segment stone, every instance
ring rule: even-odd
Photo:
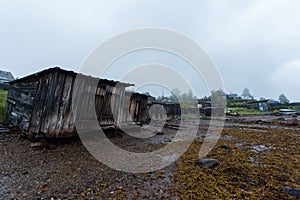
[[[159,135],[163,135],[163,131],[162,130],[158,130],[154,132],[156,133],[154,134]]]
[[[284,187],[285,192],[294,197],[299,198],[300,196],[300,189],[292,188],[288,187]]]
[[[298,121],[297,118],[287,118],[284,120],[284,124],[288,126],[297,126],[298,125]]]
[[[32,142],[30,146],[34,148],[38,147],[42,147],[45,145],[41,142],[34,142],[33,144]]]
[[[231,148],[227,145],[225,144],[224,144],[220,146],[220,148],[228,150],[229,149]]]
[[[168,138],[164,138],[164,142],[167,143],[173,142],[172,141],[172,140]]]
[[[218,165],[218,163],[216,159],[205,158],[201,158],[201,159],[197,161],[197,164],[201,165],[203,167],[214,167]]]

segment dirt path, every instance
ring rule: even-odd
[[[139,174],[129,174],[114,170],[102,164],[91,156],[78,139],[72,139],[59,141],[54,150],[42,149],[34,149],[30,147],[30,141],[17,139],[17,135],[13,133],[7,133],[5,134],[0,134],[0,145],[1,149],[0,156],[1,161],[0,166],[1,170],[0,179],[0,199],[63,199],[106,199],[110,198],[127,199],[141,199],[139,198],[155,199],[163,197],[170,197],[171,195],[168,191],[170,180],[173,175],[174,165],[153,173]],[[139,148],[137,141],[130,141],[124,138],[115,138],[113,142],[124,147],[134,150]],[[152,146],[144,143],[144,148],[150,150]]]

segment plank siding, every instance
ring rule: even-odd
[[[97,129],[101,126],[121,127],[129,123],[137,123],[141,124],[146,123],[151,120],[148,113],[149,109],[152,104],[148,106],[148,95],[130,92],[125,92],[126,87],[133,85],[104,79],[98,79],[58,68],[51,68],[31,75],[11,82],[6,105],[6,113],[9,119],[14,125],[18,126],[26,132],[30,138],[40,136],[48,138],[70,136],[76,134],[75,120],[81,120],[80,128],[89,129]],[[161,104],[167,112],[167,119],[176,119],[180,117],[180,108],[179,104]],[[93,85],[96,79],[99,85]],[[157,120],[161,119],[158,112]],[[81,84],[75,84],[76,79]],[[74,93],[78,98],[73,98]]]
[[[57,137],[70,135],[74,135],[76,131],[75,124],[75,113],[79,110],[81,119],[86,121],[83,126],[87,128],[95,128],[99,126],[117,125],[122,122],[119,118],[119,112],[123,109],[119,108],[122,103],[122,97],[125,92],[125,88],[130,85],[124,83],[118,84],[114,81],[99,79],[99,83],[97,87],[91,85],[93,81],[89,81],[92,77],[81,75],[77,77],[77,73],[63,70],[59,68],[52,68],[12,82],[7,101],[6,109],[7,115],[14,124],[25,130],[30,138],[40,135],[47,137]],[[79,85],[74,85],[76,76],[80,81]],[[91,101],[95,101],[95,109],[89,105]],[[73,92],[81,98],[72,99]],[[96,124],[91,122],[95,117],[99,122]],[[78,101],[72,104],[73,100]],[[80,110],[77,109],[80,105]]]

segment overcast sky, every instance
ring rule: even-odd
[[[153,0],[103,1],[54,1],[30,1],[0,0],[0,69],[11,71],[17,77],[21,77],[57,64],[67,69],[78,70],[91,51],[104,41],[117,34],[134,29],[146,27],[158,27],[170,29],[181,32],[194,40],[205,48],[207,52],[218,68],[224,81],[226,91],[241,94],[246,86],[256,98],[262,97],[278,99],[279,94],[284,93],[291,101],[300,101],[300,21],[300,1],[267,0],[247,1],[218,1],[214,0],[200,1]]]

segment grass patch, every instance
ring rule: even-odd
[[[5,119],[5,108],[6,102],[8,91],[2,90],[0,90],[0,122],[3,122]]]
[[[195,115],[195,114],[190,113],[188,114],[181,114],[181,118],[184,119],[198,119],[199,117],[199,115]]]
[[[240,114],[241,115],[249,115],[253,114],[251,115],[258,114],[263,114],[264,112],[257,110],[245,108],[237,107],[235,108],[226,108],[226,111],[236,112]]]

